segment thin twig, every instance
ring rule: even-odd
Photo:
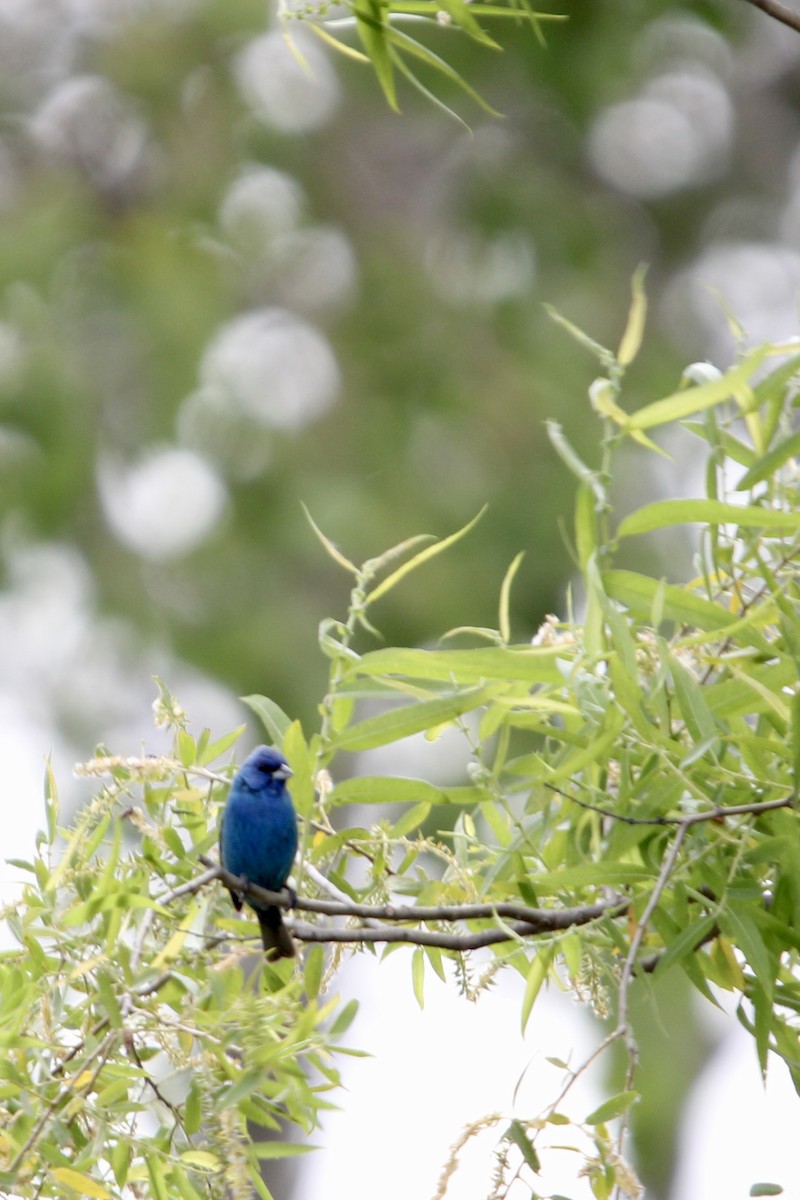
[[[794,30],[800,33],[800,14],[788,8],[776,0],[746,0],[772,18]]]
[[[544,783],[547,788],[580,807],[617,821],[632,825],[679,826],[707,821],[719,821],[732,816],[755,815],[783,808],[791,807],[797,802],[797,795],[793,792],[786,797],[774,800],[738,805],[717,805],[710,809],[678,817],[661,816],[649,818],[635,817],[612,810],[585,800],[549,783]]]

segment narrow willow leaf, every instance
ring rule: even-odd
[[[260,1160],[268,1160],[300,1156],[319,1148],[312,1144],[304,1143],[269,1141],[258,1141],[250,1144],[250,1151]]]
[[[292,799],[299,815],[306,818],[310,815],[314,802],[313,755],[305,738],[301,723],[294,720],[287,730],[283,743],[283,749],[294,773],[290,784]]]
[[[146,1167],[150,1182],[151,1194],[156,1200],[170,1200],[163,1163],[158,1155],[154,1153],[146,1156]]]
[[[267,697],[255,694],[241,697],[241,701],[246,705],[258,716],[275,745],[282,747],[286,733],[291,723],[291,719],[276,703]]]
[[[546,431],[553,447],[568,468],[594,496],[597,508],[604,508],[607,503],[607,497],[605,489],[597,473],[587,466],[574,449],[564,433],[561,424],[554,420],[545,420]]]
[[[195,1169],[207,1172],[219,1172],[222,1168],[222,1164],[218,1156],[208,1151],[198,1150],[189,1150],[181,1154],[181,1162],[192,1169]]]
[[[455,694],[415,704],[406,705],[366,719],[346,729],[331,740],[337,750],[358,751],[365,750],[388,744],[455,718],[483,704],[493,696],[492,687],[466,689]]]
[[[777,967],[773,962],[761,932],[744,904],[732,903],[720,913],[719,922],[724,932],[743,954],[758,981],[759,986],[770,1000],[773,994]]]
[[[492,49],[501,50],[500,46],[480,25],[469,5],[463,0],[441,0],[441,9],[448,14],[457,25],[462,29],[474,40]],[[481,6],[479,10],[482,16],[486,15],[485,7]]]
[[[382,18],[382,6],[375,0],[363,0],[363,5],[353,6],[352,10],[355,17],[358,34],[366,52],[370,59],[388,104],[395,112],[399,112],[394,76],[387,35],[389,30]]]
[[[541,988],[548,975],[554,954],[552,947],[542,947],[532,960],[528,973],[521,1011],[521,1032],[524,1034],[533,1006]]]
[[[44,789],[47,835],[47,844],[52,846],[55,842],[59,812],[59,798],[57,785],[50,755],[47,756],[45,767],[45,780]]]
[[[205,745],[199,757],[200,764],[205,766],[219,758],[239,739],[246,729],[246,725],[241,725],[229,733],[218,739]],[[265,699],[252,697],[248,699]],[[247,703],[247,699],[242,702]]]
[[[619,741],[619,735],[625,723],[625,713],[619,708],[614,707],[607,716],[608,725],[599,736],[591,741],[586,747],[568,755],[557,765],[550,768],[545,778],[545,782],[556,783],[571,778],[592,764],[603,765],[611,751]]]
[[[584,482],[579,485],[576,496],[575,513],[575,536],[579,570],[584,573],[587,571],[588,565],[597,553],[598,539],[596,495],[590,485]]]
[[[75,1193],[98,1200],[111,1200],[111,1193],[101,1184],[90,1176],[71,1168],[63,1167],[54,1167],[49,1172],[55,1181],[65,1186]]]
[[[664,953],[659,960],[657,970],[660,975],[667,972],[671,966],[692,955],[714,927],[717,919],[714,915],[710,914],[686,926],[669,942]]]
[[[337,1015],[330,1028],[330,1033],[332,1037],[338,1037],[345,1033],[352,1023],[356,1016],[358,1011],[358,1001],[354,999],[350,999],[344,1006]]]
[[[622,366],[626,366],[633,362],[640,348],[646,319],[647,305],[644,282],[648,266],[641,264],[634,273],[632,280],[632,300],[628,315],[627,324],[617,354],[617,361]]]
[[[304,27],[312,32],[336,51],[361,63],[369,64],[369,57],[333,35],[321,24],[317,21],[310,19],[304,22]]]
[[[710,632],[734,634],[766,651],[770,648],[764,637],[756,630],[748,631],[748,627],[759,615],[756,607],[743,619],[718,603],[709,600],[686,588],[673,585],[628,570],[611,570],[602,575],[603,586],[608,595],[626,605],[639,617],[646,619],[651,617],[654,603],[660,596],[661,618]],[[765,622],[774,620],[769,611],[762,615]]]
[[[634,429],[644,429],[671,422],[678,421],[739,394],[745,389],[749,389],[749,380],[767,354],[766,348],[762,347],[750,354],[738,365],[721,378],[699,386],[674,393],[667,397],[643,407],[629,416],[629,428]]]
[[[750,667],[746,675],[741,671],[737,677],[709,686],[705,689],[706,700],[712,712],[719,717],[729,717],[766,711],[773,706],[782,688],[795,685],[797,681],[797,667],[792,659],[785,657],[778,664]]]
[[[734,486],[734,491],[743,491],[751,488],[756,484],[771,477],[782,466],[788,461],[800,455],[800,432],[797,432],[773,448],[765,455],[756,461]]]
[[[520,1121],[515,1119],[510,1124],[503,1135],[506,1140],[514,1143],[521,1152],[525,1163],[535,1172],[540,1172],[541,1166],[538,1155],[529,1138],[525,1128]]]
[[[647,505],[626,517],[621,523],[617,532],[617,537],[628,537],[679,524],[731,524],[740,527],[762,528],[775,533],[779,532],[788,534],[800,532],[800,512],[786,512],[754,506],[740,506],[712,500],[694,499],[675,499],[656,502]]]
[[[391,50],[392,60],[397,70],[406,78],[413,88],[448,117],[458,123],[468,135],[472,136],[473,132],[471,128],[458,113],[427,87],[422,82],[413,72],[402,57],[396,51]]]
[[[640,1097],[640,1092],[633,1090],[627,1090],[619,1093],[607,1100],[586,1116],[585,1123],[591,1125],[598,1125],[622,1116]]]
[[[423,948],[418,946],[415,949],[412,956],[412,982],[414,994],[420,1009],[424,1009],[424,980],[425,956],[423,952]]]
[[[403,837],[419,827],[429,816],[432,806],[426,802],[412,806],[390,829],[390,836],[398,838]]]
[[[488,115],[499,118],[501,114],[489,105],[479,93],[445,60],[424,45],[400,30],[395,26],[388,26],[387,35],[391,43],[390,55],[396,66],[401,50],[417,58],[449,79],[474,100]]]
[[[562,315],[551,305],[546,302],[543,306],[549,317],[563,328],[577,341],[596,356],[603,365],[610,366],[614,363],[614,356],[612,352],[598,343],[577,326]]]
[[[433,805],[451,804],[467,806],[479,803],[486,799],[485,794],[480,788],[472,786],[436,787],[424,780],[384,776],[356,776],[338,782],[330,796],[334,804],[352,804],[427,803]]]
[[[401,648],[374,651],[364,655],[350,668],[350,672],[369,676],[392,675],[415,679],[453,682],[464,685],[490,679],[563,684],[563,677],[558,666],[558,660],[565,657],[565,647],[533,647],[529,645],[504,647],[480,647],[468,650],[447,650],[435,651]]]
[[[757,458],[752,448],[723,429],[715,428],[712,435],[705,422],[688,420],[683,422],[684,427],[693,433],[714,445],[719,445],[728,457],[743,466],[750,467]]]
[[[460,529],[448,537],[429,546],[397,569],[370,592],[366,599],[366,604],[369,605],[392,589],[402,578],[454,544],[471,531],[484,514],[487,508],[486,504],[473,519]]]
[[[324,969],[324,952],[322,946],[318,945],[310,948],[306,954],[303,971],[306,994],[313,1000],[319,995]]]
[[[510,594],[513,581],[524,557],[524,551],[518,553],[510,565],[505,575],[501,586],[499,612],[499,632],[504,643],[508,644],[510,640]]]
[[[306,505],[301,502],[303,510],[307,520],[316,536],[331,557],[341,566],[354,575],[358,575],[358,568],[348,559],[343,554],[327,536],[322,531],[316,523]]]
[[[712,743],[718,738],[719,732],[716,722],[705,700],[702,688],[687,669],[683,666],[677,658],[665,651],[664,658],[668,665],[679,706],[685,723],[694,741]]]

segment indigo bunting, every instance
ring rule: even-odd
[[[220,859],[226,870],[256,885],[275,892],[281,891],[291,870],[298,843],[296,814],[285,782],[292,772],[284,757],[277,751],[262,744],[247,758],[235,776],[223,812],[220,827]],[[295,946],[283,922],[280,908],[273,906],[260,907],[247,896],[247,902],[255,911],[259,922],[264,948],[271,960],[295,955]],[[231,898],[237,910],[241,910],[244,897],[231,889]]]

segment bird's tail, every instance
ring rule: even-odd
[[[270,961],[285,957],[290,958],[295,956],[296,952],[293,940],[283,921],[280,908],[273,906],[255,911],[259,922],[264,949]]]

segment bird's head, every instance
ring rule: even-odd
[[[280,784],[292,775],[292,771],[283,755],[278,751],[265,745],[261,745],[252,752],[242,765],[239,772],[251,788],[256,789],[263,787],[273,781]]]

